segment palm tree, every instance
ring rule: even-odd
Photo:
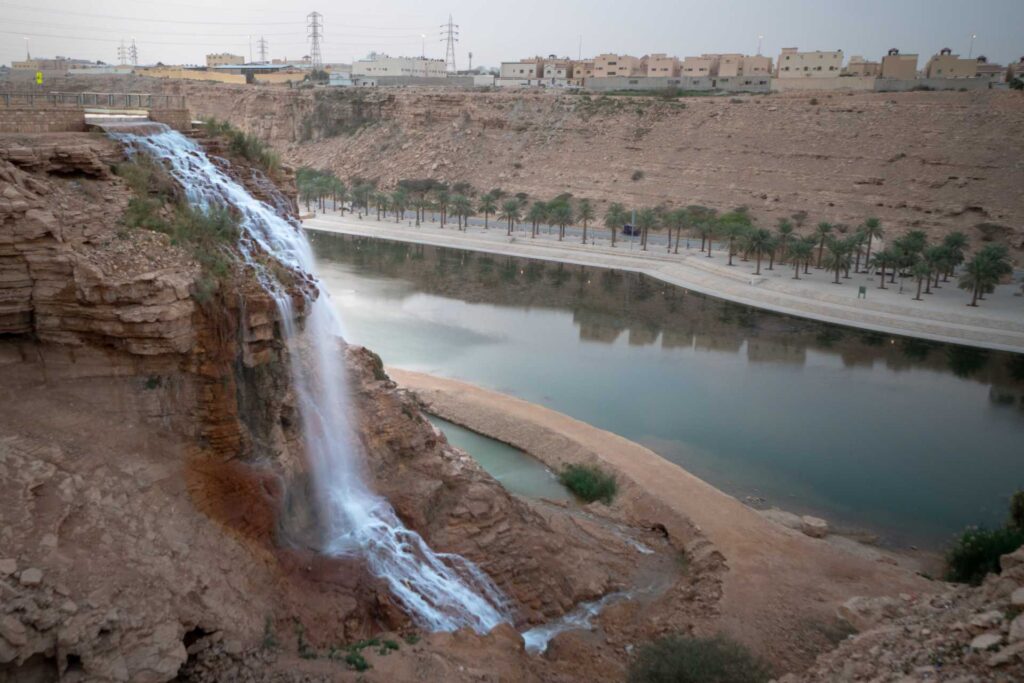
[[[548,207],[544,202],[539,201],[535,201],[529,210],[526,217],[531,223],[531,238],[535,238],[539,228],[539,224],[545,221],[547,217]]]
[[[948,251],[944,246],[938,245],[925,247],[922,257],[922,262],[927,266],[928,272],[927,285],[925,290],[925,294],[931,294],[932,280],[932,275],[935,274],[935,287],[939,287],[938,282],[939,274],[946,266],[948,258]]]
[[[500,214],[500,218],[507,221],[507,235],[511,236],[512,234],[515,222],[519,219],[520,209],[520,204],[518,200],[514,199],[507,199],[502,205]]]
[[[555,200],[549,207],[548,217],[550,222],[556,224],[559,228],[559,234],[558,241],[564,240],[566,226],[572,222],[573,218],[573,213],[571,205],[567,201]]]
[[[789,254],[794,265],[795,274],[793,279],[799,280],[801,265],[805,265],[811,258],[813,254],[814,244],[805,240],[797,240],[789,247]]]
[[[879,289],[886,289],[885,284],[886,269],[891,267],[895,270],[898,257],[893,248],[890,247],[876,253],[871,265],[880,269],[880,280]]]
[[[588,222],[593,220],[595,216],[594,210],[589,200],[584,198],[579,201],[577,212],[577,218],[582,222],[583,232],[582,243],[586,245],[587,233],[587,228]]]
[[[743,238],[749,234],[751,222],[748,216],[744,213],[733,211],[722,215],[718,219],[718,234],[727,239],[728,265],[733,266],[732,259],[735,252],[735,243],[738,238]]]
[[[822,265],[822,260],[826,239],[832,231],[832,224],[823,221],[818,223],[815,234],[819,239],[818,250],[818,256],[816,268],[821,269]]]
[[[783,263],[789,251],[791,245],[794,239],[794,226],[788,219],[779,219],[777,227],[777,235],[776,239],[779,249],[779,257],[780,263]]]
[[[963,263],[965,259],[965,255],[964,251],[968,244],[968,240],[965,234],[959,231],[955,231],[946,235],[943,241],[943,246],[947,248],[949,252],[949,263],[946,273],[944,273],[943,281],[948,281],[948,277],[953,274],[956,268]]]
[[[865,220],[862,230],[867,239],[867,244],[865,260],[866,265],[870,263],[871,251],[873,240],[884,236],[884,231],[878,218],[870,217]]]
[[[774,248],[774,241],[772,235],[767,229],[759,228],[750,231],[747,240],[747,247],[755,254],[756,260],[756,266],[755,275],[761,275],[761,260],[763,255]]]
[[[850,259],[850,244],[845,240],[841,240],[833,238],[828,240],[828,255],[826,259],[825,264],[828,270],[835,270],[835,275],[834,284],[840,284],[840,273],[845,269],[849,267]]]
[[[626,210],[620,203],[612,203],[608,208],[604,217],[604,223],[610,232],[611,246],[614,248],[618,231],[626,221]]]
[[[425,220],[425,212],[430,206],[430,201],[422,194],[418,194],[413,197],[412,204],[416,212],[415,223],[416,227],[419,227],[421,223],[421,217]]]
[[[912,273],[917,283],[917,292],[914,300],[922,300],[921,294],[923,281],[927,278],[930,283],[931,269],[927,262],[923,261],[919,261],[912,267]]]
[[[443,186],[434,191],[434,203],[438,208],[440,215],[440,228],[444,228],[447,216],[447,210],[451,200],[450,194],[448,192]]]
[[[649,231],[658,226],[658,216],[656,211],[651,208],[646,208],[639,211],[637,215],[637,225],[641,230],[641,249],[646,251]]]
[[[672,230],[675,229],[675,238],[674,253],[678,254],[678,250],[681,232],[688,222],[689,212],[684,208],[680,208],[669,212],[664,216],[664,221],[668,229],[668,237],[667,252],[673,252],[672,237]]]
[[[803,272],[806,276],[810,274],[809,270],[810,264],[813,259],[813,252],[815,247],[816,249],[818,242],[817,238],[813,235],[808,235],[800,238],[800,241],[807,243],[810,247],[811,251],[810,255],[804,262]]]
[[[712,245],[713,239],[719,228],[719,226],[713,215],[708,215],[698,226],[699,233],[702,239],[702,244],[707,241],[707,257],[711,259],[712,253]]]
[[[971,306],[977,306],[977,300],[984,300],[984,294],[994,291],[995,286],[1003,276],[1013,272],[1007,248],[1003,245],[995,244],[988,244],[978,251],[972,259],[967,263],[958,283],[960,288],[972,290],[972,299]]]
[[[377,220],[380,221],[382,212],[384,212],[386,218],[386,209],[388,201],[388,196],[382,192],[375,192],[372,197],[372,201],[376,208],[377,214]]]
[[[402,190],[397,190],[391,193],[390,200],[392,207],[395,212],[395,222],[399,223],[402,218],[404,218],[404,213],[408,205],[408,195]]]
[[[488,229],[488,221],[489,215],[495,213],[497,210],[497,201],[494,195],[489,192],[481,197],[477,210],[485,216],[485,229]]]
[[[453,210],[456,214],[458,219],[460,229],[465,230],[468,226],[468,218],[473,212],[473,206],[471,200],[464,195],[459,194],[453,196],[451,201]]]

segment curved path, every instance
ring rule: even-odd
[[[604,240],[606,230],[599,230],[597,243],[559,242],[545,234],[536,240],[519,233],[509,239],[501,226],[486,231],[473,225],[466,233],[425,222],[419,229],[408,224],[327,214],[305,219],[305,229],[377,238],[642,273],[683,288],[746,305],[790,315],[885,333],[990,349],[1024,353],[1024,297],[1014,295],[1016,286],[1001,286],[976,309],[965,305],[969,298],[950,281],[922,302],[912,301],[916,287],[908,283],[901,294],[899,282],[877,290],[877,278],[859,273],[839,287],[825,271],[814,271],[799,281],[792,279],[792,268],[788,265],[769,271],[764,263],[761,276],[755,276],[753,265],[735,258],[736,266],[726,267],[724,254],[718,252],[710,259],[693,249],[679,254],[667,254],[661,248],[645,252],[625,241],[613,249]],[[866,288],[867,299],[856,297],[860,285]]]
[[[910,599],[936,589],[938,585],[919,576],[892,555],[842,539],[816,540],[780,525],[639,444],[544,407],[459,381],[388,367],[388,374],[400,385],[415,393],[431,413],[526,451],[557,471],[569,463],[596,463],[615,472],[620,483],[621,504],[630,506],[639,517],[660,521],[672,532],[675,518],[693,522],[723,557],[728,568],[723,580],[720,617],[706,626],[711,630],[723,630],[762,652],[806,652],[804,664],[814,656],[813,642],[834,625],[836,609],[852,596],[908,594]]]

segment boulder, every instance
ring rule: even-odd
[[[980,651],[988,650],[997,646],[1003,641],[1003,636],[996,632],[988,632],[977,636],[972,640],[969,646],[971,650]]]
[[[801,523],[800,528],[804,534],[813,538],[823,538],[827,536],[829,532],[828,524],[825,520],[813,516],[805,515],[800,518]]]
[[[37,568],[29,568],[22,571],[19,577],[19,582],[24,586],[38,586],[42,581],[42,571]]]
[[[1024,586],[1022,586],[1013,591],[1010,597],[1010,601],[1012,606],[1019,608],[1024,608]]]

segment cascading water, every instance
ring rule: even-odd
[[[323,552],[330,555],[364,557],[371,572],[386,582],[394,595],[423,627],[437,631],[450,631],[467,626],[483,634],[508,618],[508,606],[501,592],[479,568],[461,556],[433,552],[418,533],[404,527],[387,501],[369,489],[360,470],[359,446],[351,426],[346,377],[338,342],[343,337],[341,324],[322,287],[306,318],[302,345],[294,325],[291,298],[254,255],[261,250],[300,272],[312,273],[312,251],[299,227],[288,222],[268,206],[252,197],[244,188],[218,169],[195,142],[159,123],[112,126],[107,132],[133,153],[138,149],[169,163],[171,175],[182,185],[190,202],[199,207],[230,206],[240,214],[243,236],[238,247],[277,303],[291,363],[291,370],[304,430],[305,440],[326,534]]]

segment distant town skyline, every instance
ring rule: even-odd
[[[782,47],[844,51],[847,59],[855,54],[878,60],[892,46],[925,59],[945,46],[962,55],[986,55],[990,61],[1006,64],[1024,57],[1024,43],[1019,34],[1020,0],[863,0],[858,4],[823,0],[779,0],[773,4],[752,0],[729,0],[714,3],[673,0],[652,0],[625,5],[604,0],[570,0],[560,3],[526,0],[510,5],[451,0],[447,3],[396,0],[353,11],[313,2],[308,6],[283,11],[280,3],[263,0],[225,0],[204,5],[197,2],[132,2],[128,0],[57,1],[0,0],[0,63],[24,59],[27,47],[35,57],[62,56],[117,63],[120,40],[137,42],[140,63],[203,64],[207,53],[229,52],[258,58],[258,41],[262,36],[269,42],[269,57],[298,60],[308,52],[306,14],[318,10],[324,18],[323,54],[326,62],[349,62],[373,52],[444,59],[441,25],[451,13],[461,30],[456,52],[459,69],[468,66],[467,52],[473,52],[473,65],[495,67],[501,62],[538,54],[578,57],[593,56],[606,52],[633,54],[666,53],[680,56],[728,52],[755,54],[761,38],[761,53],[775,58]]]

